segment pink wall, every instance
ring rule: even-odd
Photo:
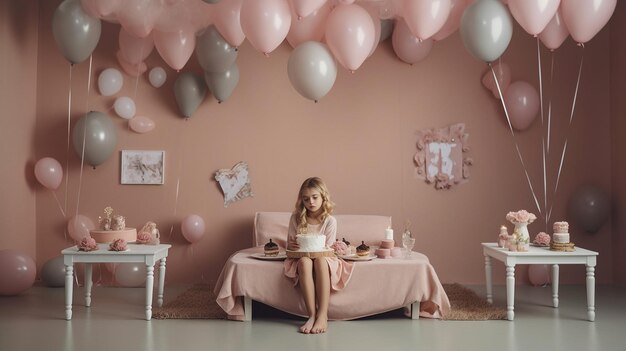
[[[614,283],[621,285],[626,285],[626,257],[622,254],[626,248],[626,239],[624,235],[626,228],[626,188],[623,183],[626,175],[626,154],[624,150],[626,146],[626,141],[623,136],[626,132],[626,121],[624,117],[626,110],[626,102],[623,97],[626,92],[626,69],[623,63],[626,58],[626,42],[620,37],[619,33],[623,33],[626,28],[626,4],[618,2],[611,27],[611,148],[611,160],[613,192],[614,196],[613,201],[614,207],[612,219],[613,231],[613,252],[615,272],[614,277]]]
[[[291,48],[285,43],[266,58],[245,42],[239,52],[240,83],[229,100],[221,104],[209,97],[189,121],[179,118],[172,91],[176,73],[168,68],[168,82],[160,89],[151,88],[145,76],[137,80],[127,75],[121,95],[133,96],[139,113],[156,120],[157,129],[142,136],[129,130],[125,121],[115,116],[111,108],[114,98],[99,96],[95,82],[102,69],[116,66],[118,25],[104,23],[102,37],[93,57],[92,83],[88,93],[89,62],[74,66],[72,82],[72,126],[88,109],[108,112],[118,128],[118,149],[166,150],[166,184],[161,186],[119,185],[119,152],[95,170],[85,166],[80,187],[80,161],[72,150],[67,156],[67,115],[69,66],[55,46],[50,28],[51,18],[58,1],[42,3],[39,31],[37,90],[37,127],[31,130],[37,158],[49,155],[70,164],[68,190],[63,184],[56,194],[63,200],[67,193],[69,214],[81,213],[95,220],[105,206],[111,206],[128,217],[127,224],[138,227],[150,219],[158,222],[164,241],[174,244],[168,262],[168,282],[215,281],[228,255],[251,244],[252,219],[255,211],[291,211],[300,182],[313,174],[325,179],[337,204],[337,213],[392,215],[398,240],[405,220],[410,220],[417,239],[416,249],[428,255],[443,282],[483,283],[484,273],[480,242],[494,241],[508,211],[523,208],[536,211],[499,103],[479,82],[487,66],[469,55],[457,34],[437,44],[426,60],[410,67],[395,58],[390,41],[384,42],[354,75],[341,68],[332,91],[317,104],[303,98],[290,86],[286,66]],[[569,133],[568,154],[554,206],[553,220],[565,219],[568,194],[585,182],[594,182],[611,191],[609,88],[610,79],[609,30],[604,30],[584,47],[585,64],[575,121]],[[474,165],[470,181],[450,191],[437,191],[414,177],[415,131],[466,122]],[[564,140],[581,50],[570,41],[555,52],[554,127],[554,151]],[[65,221],[50,193],[37,186],[37,258],[39,266],[71,243],[64,238]],[[231,167],[239,161],[248,161],[255,196],[224,208],[221,192],[212,177],[218,169]],[[527,80],[537,87],[536,41],[516,26],[513,40],[503,59],[512,67],[513,80]],[[610,283],[613,278],[613,253],[611,249],[611,222],[592,237],[572,227],[571,234],[577,244],[600,252],[597,274],[598,283]],[[540,161],[540,118],[529,130],[517,136],[536,190],[542,189]],[[208,227],[202,241],[188,245],[178,229],[181,218],[192,213],[202,215]],[[584,267],[562,267],[562,283],[584,283]],[[154,51],[147,61],[149,67],[165,65]],[[194,56],[182,71],[201,72]],[[496,264],[494,275],[496,282],[503,283],[504,269]],[[550,160],[549,174],[555,175],[557,163],[556,150]],[[539,221],[529,227],[532,235],[545,228]],[[525,268],[518,269],[518,282],[527,282]],[[543,50],[545,67],[550,55]],[[23,181],[24,174],[10,178]]]
[[[33,173],[35,158],[34,134],[36,129],[36,108],[38,24],[38,2],[34,1],[8,0],[0,2],[0,159],[2,163],[0,174],[0,221],[3,229],[0,238],[0,250],[8,248],[18,250],[36,259],[36,222],[35,217],[36,191],[36,183]],[[40,192],[41,197],[50,197],[50,193]]]

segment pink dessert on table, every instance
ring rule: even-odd
[[[113,251],[125,251],[129,248],[128,247],[126,240],[119,238],[121,239],[115,239],[110,245],[110,250]]]
[[[385,249],[390,249],[394,247],[395,245],[395,241],[392,239],[383,239],[380,244],[380,248]]]
[[[402,255],[402,248],[398,247],[394,247],[390,249],[391,251],[391,257],[401,257]]]
[[[77,245],[79,250],[88,252],[97,250],[97,245],[96,240],[90,237],[83,237],[78,245]]]
[[[387,248],[379,248],[375,250],[375,255],[379,258],[384,259],[389,258],[391,254],[391,250]]]
[[[349,247],[345,242],[336,240],[329,248],[333,249],[336,254],[342,256],[351,254],[351,250]]]
[[[541,246],[549,246],[550,244],[550,235],[544,232],[539,232],[533,241],[534,244]]]
[[[553,227],[554,234],[555,233],[568,233],[569,227],[569,226],[568,222],[564,221],[560,221],[562,222],[554,222]]]

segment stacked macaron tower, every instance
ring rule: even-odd
[[[385,259],[392,257],[400,257],[402,254],[402,249],[399,247],[395,247],[395,241],[392,239],[385,239],[381,241],[379,248],[375,249],[375,254],[378,258]]]
[[[553,225],[553,231],[552,240],[550,244],[550,250],[557,251],[563,251],[570,252],[575,250],[575,246],[573,242],[570,242],[569,226],[568,222],[563,221],[559,222],[555,222]]]

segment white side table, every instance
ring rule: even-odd
[[[548,264],[552,266],[552,283],[553,305],[556,309],[558,305],[559,264],[584,264],[586,268],[587,310],[588,320],[595,321],[595,273],[596,259],[599,253],[578,247],[572,252],[551,251],[549,248],[531,246],[528,252],[514,252],[507,249],[499,248],[496,243],[482,243],[484,258],[485,256],[485,266],[487,297],[489,303],[493,303],[492,292],[492,281],[491,258],[494,258],[504,263],[506,267],[507,314],[507,320],[514,320],[514,298],[515,280],[514,273],[516,264]]]
[[[61,250],[64,257],[65,273],[65,296],[66,304],[65,308],[66,320],[72,320],[73,285],[74,263],[85,263],[85,304],[88,308],[91,304],[92,274],[92,263],[145,263],[147,272],[146,287],[146,320],[151,320],[152,312],[152,301],[154,273],[154,266],[157,261],[160,261],[159,267],[158,306],[160,307],[163,302],[163,297],[165,274],[166,258],[168,254],[169,244],[149,245],[128,244],[128,250],[123,252],[109,251],[108,244],[98,244],[98,250],[89,252],[81,251],[75,246]]]

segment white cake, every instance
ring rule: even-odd
[[[569,227],[569,226],[568,222],[563,221],[561,222],[554,222],[553,226],[553,230],[554,232],[552,237],[552,241],[555,243],[560,244],[565,244],[570,243],[570,234],[568,233]]]
[[[326,238],[324,235],[312,234],[296,234],[296,240],[299,246],[299,251],[306,252],[316,252],[323,251],[325,247]]]
[[[554,243],[563,244],[569,243],[570,241],[570,237],[569,233],[553,233],[552,239]]]

